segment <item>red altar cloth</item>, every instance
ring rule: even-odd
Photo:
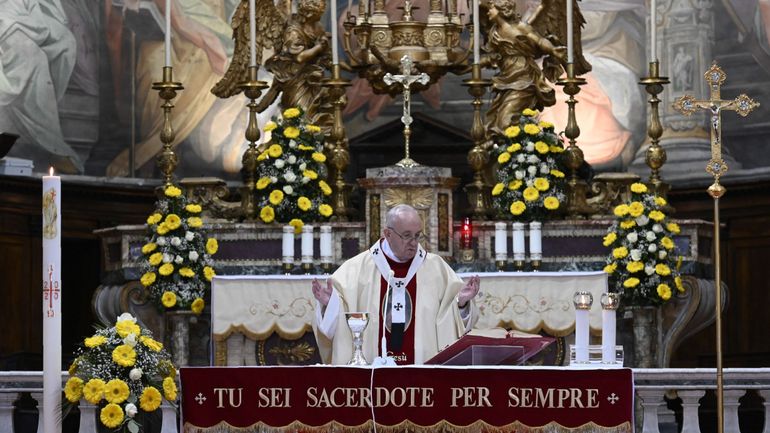
[[[508,367],[439,367],[427,366],[366,368],[331,366],[236,367],[194,367],[181,369],[182,423],[184,432],[198,432],[263,428],[273,431],[332,431],[362,432],[371,429],[373,416],[379,431],[430,430],[510,432],[554,430],[574,431],[631,432],[633,424],[633,379],[631,369],[600,370]]]

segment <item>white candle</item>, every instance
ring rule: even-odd
[[[250,66],[255,67],[257,66],[256,62],[257,58],[256,53],[256,32],[255,9],[255,0],[249,0],[249,35],[250,57]]]
[[[332,253],[332,230],[331,226],[327,225],[322,225],[320,228],[320,255],[322,263],[331,263],[333,254]]]
[[[575,334],[575,340],[576,362],[588,362],[589,329],[589,310],[585,309],[576,309]]]
[[[529,238],[530,242],[530,255],[533,260],[540,260],[542,257],[542,230],[541,232],[542,223],[538,222],[531,222],[529,225],[530,230],[530,234]]]
[[[651,56],[650,62],[657,62],[656,37],[656,16],[657,16],[656,12],[657,0],[651,0],[651,11],[650,24],[651,46],[650,48]]]
[[[43,254],[42,279],[44,376],[42,413],[43,421],[43,433],[49,433],[60,432],[62,382],[61,377],[62,370],[61,361],[61,184],[60,177],[54,176],[52,167],[49,176],[43,176],[42,201],[42,246]]]
[[[574,36],[573,3],[574,0],[567,0],[566,12],[567,18],[567,63],[573,63],[574,59]]]
[[[507,235],[506,231],[507,225],[505,222],[496,222],[495,225],[495,259],[498,261],[503,261],[507,260]]]
[[[294,263],[294,227],[290,225],[285,225],[287,226],[283,226],[282,249],[283,263]]]
[[[165,37],[164,41],[165,49],[165,67],[172,67],[171,60],[171,0],[166,0],[165,5]]]
[[[312,263],[313,261],[314,250],[313,239],[313,233],[314,227],[311,225],[304,225],[302,229],[301,240],[301,259],[302,263]]]
[[[514,260],[524,260],[525,256],[525,243],[524,228],[524,224],[519,222],[513,222],[513,252]]]
[[[480,40],[479,7],[479,0],[473,0],[473,41],[473,58],[474,64],[480,64]]]
[[[336,0],[330,0],[331,4],[331,32],[332,42],[331,40],[332,48],[332,64],[339,64],[338,43],[338,24],[337,7]]]
[[[615,348],[616,340],[616,310],[603,308],[602,311],[602,362],[611,364],[616,362],[616,352]]]

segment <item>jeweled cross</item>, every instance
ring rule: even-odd
[[[411,133],[410,126],[413,120],[410,113],[411,104],[410,101],[411,91],[410,89],[412,84],[417,83],[424,85],[429,81],[429,76],[425,73],[413,74],[413,69],[414,63],[412,59],[409,55],[404,55],[401,59],[401,74],[394,75],[390,73],[384,74],[383,81],[389,86],[395,83],[400,83],[403,87],[403,115],[401,119],[404,125],[405,149],[405,158],[395,164],[402,167],[411,167],[420,165],[409,157],[409,140]]]
[[[721,112],[726,110],[733,111],[744,117],[760,105],[744,93],[733,100],[721,100],[721,87],[727,76],[715,61],[710,68],[705,72],[704,76],[710,87],[710,98],[706,100],[697,100],[691,95],[685,95],[677,99],[674,103],[674,108],[687,116],[691,115],[699,109],[709,110],[710,114],[709,120],[711,141],[711,157],[705,169],[715,178],[715,182],[709,190],[711,194],[723,194],[724,188],[719,185],[719,178],[729,169],[722,157],[721,126]]]

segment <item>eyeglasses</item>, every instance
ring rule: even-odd
[[[401,240],[406,242],[417,241],[418,243],[425,239],[425,235],[423,233],[419,232],[414,235],[408,235],[410,236],[403,235],[401,234],[392,227],[386,227],[389,229],[394,233],[399,236]]]

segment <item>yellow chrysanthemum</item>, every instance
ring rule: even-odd
[[[614,215],[618,217],[622,217],[628,214],[629,212],[629,206],[625,204],[620,204],[614,208]]]
[[[499,164],[504,164],[511,160],[511,154],[507,152],[503,152],[498,156],[497,160]]]
[[[161,302],[163,306],[167,308],[171,308],[176,305],[177,299],[177,297],[175,293],[170,291],[165,291],[167,292],[164,292],[161,298]]]
[[[64,388],[65,398],[69,401],[74,403],[79,401],[82,395],[83,387],[83,380],[78,377],[70,377],[66,383]]]
[[[129,397],[130,391],[127,383],[122,380],[118,379],[112,379],[105,384],[104,391],[104,396],[106,400],[110,403],[119,404],[125,401]]]
[[[682,280],[680,276],[676,276],[674,279],[674,282],[676,287],[679,292],[684,292],[685,290],[684,286],[683,285]]]
[[[306,130],[312,133],[317,133],[321,131],[321,129],[320,127],[316,125],[309,124],[305,126]]]
[[[603,270],[604,270],[605,273],[610,274],[614,273],[617,267],[617,262],[613,262],[613,263],[606,265]]]
[[[667,230],[674,234],[679,234],[681,230],[680,229],[679,225],[676,223],[668,223],[666,226]]]
[[[201,205],[197,204],[189,204],[185,206],[185,208],[186,210],[191,213],[199,213],[203,210],[202,209]]]
[[[536,200],[539,198],[539,194],[538,190],[533,187],[528,187],[524,189],[523,194],[524,200],[530,202]]]
[[[560,204],[559,199],[553,196],[549,196],[544,199],[543,204],[544,202],[544,207],[549,210],[555,210],[559,208]]]
[[[639,285],[640,281],[638,278],[632,277],[627,279],[623,282],[623,286],[626,288],[631,288],[635,287]]]
[[[74,376],[77,370],[78,366],[78,360],[81,358],[76,358],[71,364],[68,370],[68,372],[70,376]]]
[[[541,130],[540,129],[539,127],[533,124],[528,124],[524,126],[524,132],[530,135],[535,135],[539,134]]]
[[[112,360],[117,364],[123,367],[129,367],[134,365],[136,361],[136,352],[132,347],[125,344],[123,344],[116,347],[112,352]]]
[[[164,191],[165,195],[169,197],[177,197],[182,194],[181,193],[181,189],[175,186],[172,185],[167,187]]]
[[[198,228],[202,226],[203,224],[202,219],[199,217],[189,217],[187,220],[188,225],[192,228]]]
[[[315,147],[302,144],[300,144],[299,146],[298,144],[298,149],[301,150],[306,151],[310,151],[315,150]]]
[[[323,180],[319,180],[318,184],[323,194],[327,196],[331,194],[332,190],[330,186]]]
[[[97,404],[104,398],[105,382],[98,378],[92,378],[84,385],[83,390],[83,396],[89,403],[93,404]]]
[[[306,197],[302,196],[298,198],[297,203],[299,209],[303,211],[307,211],[311,208],[312,204],[312,202]]]
[[[319,152],[314,152],[311,156],[313,160],[317,162],[321,162],[321,163],[326,161],[326,157],[323,153]]]
[[[564,152],[564,148],[560,145],[551,145],[549,148],[550,152],[553,153],[560,153]]]
[[[165,264],[161,265],[158,271],[162,276],[166,276],[170,275],[174,272],[174,268],[173,264],[169,263],[163,263]]]
[[[183,267],[179,269],[179,274],[183,277],[189,278],[194,277],[195,273],[191,268],[187,267]]]
[[[146,244],[142,247],[142,253],[144,254],[148,254],[154,251],[157,247],[157,246],[155,243],[151,242]]]
[[[640,216],[644,213],[644,206],[641,202],[635,201],[631,203],[628,205],[629,213],[632,217],[636,218]]]
[[[627,220],[623,221],[620,223],[620,227],[623,229],[628,229],[633,227],[637,225],[636,224],[635,220],[631,219],[633,220]]]
[[[283,113],[283,117],[287,119],[293,118],[299,116],[300,112],[301,111],[297,108],[291,107],[293,108],[287,108]]]
[[[649,213],[649,218],[654,221],[658,222],[662,221],[665,217],[665,215],[662,211],[654,210]]]
[[[162,385],[165,397],[168,401],[172,401],[176,400],[177,396],[177,387],[174,379],[170,377],[167,377],[163,379]]]
[[[509,138],[513,138],[517,137],[520,133],[520,129],[519,126],[510,126],[504,130],[504,135]]]
[[[541,121],[540,120],[539,125],[542,129],[549,129],[554,127],[554,124],[550,122],[545,121]]]
[[[539,177],[540,178],[535,178],[533,185],[539,191],[545,191],[549,189],[550,185],[549,181],[547,179]]]
[[[181,220],[179,216],[175,214],[171,214],[167,215],[164,222],[169,230],[174,230],[178,228],[181,224]]]
[[[196,298],[191,304],[191,311],[196,314],[200,314],[203,310],[205,306],[205,301],[201,298]]]
[[[670,250],[674,247],[674,243],[671,238],[667,237],[663,237],[661,240],[661,244],[665,249]]]
[[[294,233],[296,234],[300,234],[304,225],[304,222],[300,219],[294,218],[289,221],[289,225],[294,227]]]
[[[510,213],[515,216],[521,215],[526,209],[526,206],[524,202],[520,201],[514,201],[510,206]]]
[[[260,218],[263,222],[267,223],[271,223],[274,219],[275,215],[274,210],[273,208],[269,206],[264,206],[260,211]]]
[[[86,347],[91,348],[97,347],[107,342],[107,340],[105,336],[99,335],[94,335],[94,336],[86,338],[85,337],[84,344]]]
[[[269,186],[271,182],[270,178],[266,177],[262,177],[257,181],[255,186],[258,190],[262,190]]]
[[[320,204],[318,210],[320,215],[324,217],[328,217],[332,215],[333,211],[332,207],[330,205],[326,204]]]
[[[284,129],[284,134],[283,134],[286,138],[293,139],[298,137],[300,133],[299,129],[291,126]]]
[[[513,143],[505,150],[510,153],[514,153],[520,150],[522,147],[520,143]]]
[[[134,322],[130,320],[121,320],[116,323],[115,328],[118,335],[122,338],[124,338],[131,334],[140,335],[141,333],[141,328]]]
[[[303,176],[309,178],[310,180],[314,180],[317,179],[318,175],[315,171],[311,170],[304,170],[303,172]]]
[[[151,350],[157,352],[159,352],[163,347],[162,343],[159,342],[149,337],[145,336],[141,336],[139,340],[141,343]]]
[[[671,298],[672,294],[671,288],[666,284],[659,284],[657,287],[657,293],[659,297],[665,301],[669,300]]]
[[[612,253],[614,258],[619,259],[625,258],[628,254],[628,250],[625,246],[621,246],[614,249],[613,249]]]
[[[264,131],[267,132],[271,131],[277,128],[277,124],[276,123],[272,121],[268,121],[265,125],[264,127]]]
[[[161,395],[159,391],[155,387],[151,386],[144,387],[144,389],[139,399],[140,404],[140,408],[146,412],[151,412],[156,410],[160,406],[161,402]]]
[[[268,158],[267,151],[264,151],[260,153],[257,158],[257,161],[263,161]]]
[[[501,194],[504,189],[504,185],[501,183],[497,183],[493,188],[491,192],[492,197],[493,196],[497,196]]]
[[[159,213],[154,213],[148,217],[147,222],[147,223],[151,225],[156,224],[162,219],[162,215]]]
[[[550,174],[557,178],[564,178],[565,174],[561,171],[556,169],[552,169],[551,171],[550,169]]]
[[[269,201],[272,205],[276,206],[280,204],[282,201],[284,197],[284,193],[280,190],[274,190],[270,193],[269,197]]]
[[[508,184],[508,189],[511,190],[518,190],[523,184],[524,183],[520,180],[517,179],[512,181]]]
[[[645,266],[643,262],[637,261],[632,261],[632,262],[627,263],[626,268],[629,273],[635,273],[640,271],[644,269]]]
[[[100,422],[108,428],[115,428],[119,426],[123,422],[124,418],[124,413],[122,409],[118,404],[110,403],[100,410]]]
[[[214,270],[214,269],[209,266],[205,266],[203,270],[204,272],[204,277],[205,277],[207,281],[211,281],[216,274]]]
[[[607,247],[614,243],[617,239],[617,234],[614,232],[609,232],[603,239],[603,246]]]
[[[662,263],[658,263],[655,267],[655,272],[659,275],[663,276],[667,276],[671,274],[671,269],[666,264]]]
[[[156,252],[150,256],[148,260],[151,266],[157,266],[160,264],[162,260],[163,254],[159,252]]]
[[[218,243],[217,239],[213,238],[208,238],[206,244],[206,250],[208,254],[213,255],[218,251]]]
[[[527,108],[522,111],[522,115],[530,117],[532,117],[536,116],[540,113],[536,110],[530,109],[531,108]]]
[[[649,190],[648,189],[646,185],[642,183],[637,182],[632,184],[630,188],[632,192],[637,193],[645,193]]]
[[[162,224],[158,224],[156,230],[157,234],[161,235],[162,236],[167,234],[169,230],[169,229],[165,223],[160,223]]]
[[[659,206],[664,206],[668,203],[667,202],[663,197],[656,196],[655,199],[655,203]]]
[[[547,154],[550,150],[548,145],[545,142],[541,141],[537,141],[535,144],[535,149],[538,153],[543,154]]]
[[[267,149],[267,154],[271,157],[273,158],[277,158],[281,156],[283,152],[281,146],[277,144],[273,144]]]

